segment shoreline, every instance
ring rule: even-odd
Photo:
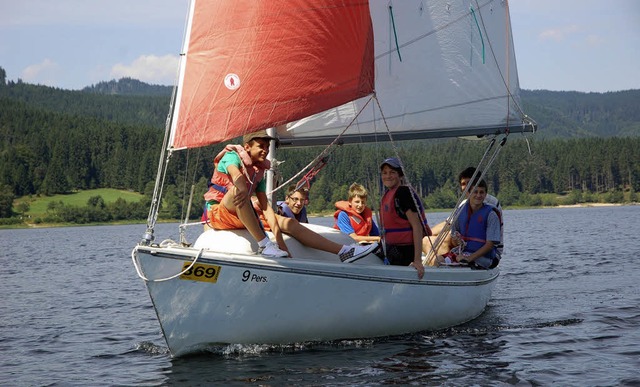
[[[111,226],[131,224],[145,224],[146,220],[144,221],[130,221],[80,224],[59,223],[41,224],[27,223],[0,225],[0,230],[13,229],[36,229],[43,228],[66,227],[101,226]],[[622,206],[633,206],[640,205],[637,201],[632,203],[580,203],[569,205],[543,206],[523,207],[517,206],[504,208],[504,210],[516,210],[565,208],[615,207]],[[312,213],[308,214],[309,218],[326,217],[332,216],[333,212],[321,213]],[[452,209],[428,209],[426,213],[447,212],[453,211]],[[179,220],[158,220],[158,223],[167,223],[180,222]]]
[[[640,202],[620,203],[604,203],[606,202],[597,203],[580,203],[569,205],[539,206],[515,206],[503,207],[503,210],[520,210],[533,209],[574,208],[604,207],[625,206],[631,206],[640,205]],[[454,208],[436,208],[434,209],[426,209],[425,212],[428,213],[447,212],[451,212]],[[310,217],[321,217],[332,216],[333,212],[321,213],[313,213],[307,215]]]
[[[542,207],[545,208],[578,208],[599,207],[605,207],[624,206],[628,205],[629,206],[637,205],[640,203],[632,203],[579,203],[571,205],[544,206]]]

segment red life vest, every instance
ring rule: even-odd
[[[406,245],[413,244],[413,231],[409,221],[400,217],[396,210],[395,203],[395,195],[398,187],[396,187],[387,191],[382,198],[380,212],[381,210],[381,223],[384,229],[385,243],[392,245]]]
[[[385,192],[381,202],[381,221],[384,231],[385,243],[390,244],[413,244],[413,231],[410,223],[406,217],[403,217],[399,214],[400,208],[396,206],[395,198],[397,191],[399,186]],[[428,226],[423,203],[413,190],[409,188],[411,194],[417,203],[418,211],[418,216],[423,227],[421,231],[422,236],[428,235],[432,235],[430,227]]]
[[[209,190],[204,194],[204,198],[207,202],[212,200],[220,203],[226,192],[233,186],[233,182],[228,174],[218,171],[218,163],[227,152],[236,152],[239,156],[242,162],[241,170],[250,185],[250,194],[254,193],[258,184],[263,178],[266,170],[270,168],[270,162],[267,160],[261,163],[254,165],[249,155],[242,146],[229,144],[214,158],[214,170],[213,175],[209,183]]]
[[[339,230],[338,223],[337,223],[339,214],[343,211],[347,213],[349,216],[350,223],[356,235],[363,236],[369,236],[372,229],[373,218],[371,209],[367,207],[363,210],[362,214],[358,214],[356,210],[350,205],[348,201],[339,201],[334,204],[338,210],[334,213],[334,228]]]

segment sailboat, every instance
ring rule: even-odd
[[[461,324],[478,317],[487,306],[500,269],[480,270],[456,267],[427,267],[423,279],[418,279],[414,268],[385,265],[373,254],[351,264],[343,264],[332,254],[307,248],[292,238],[285,239],[293,258],[267,258],[256,254],[257,246],[246,230],[204,231],[194,243],[156,242],[155,229],[166,165],[173,152],[215,144],[267,128],[276,132],[282,147],[432,138],[505,136],[513,132],[535,132],[535,123],[520,110],[518,78],[507,1],[391,0],[352,1],[308,0],[191,0],[177,87],[172,102],[146,233],[131,253],[136,270],[146,285],[169,350],[174,357],[225,344],[283,344],[344,339],[371,338],[440,329]],[[331,228],[311,224],[307,227],[337,243],[350,244],[353,240]]]

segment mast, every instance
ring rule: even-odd
[[[277,161],[276,156],[277,143],[278,139],[270,142],[269,152],[267,158],[271,164],[271,168],[266,171],[266,191],[268,194],[268,200],[272,206],[275,206],[273,191],[274,185],[274,175],[275,177],[274,169],[276,165]],[[274,138],[278,138],[277,137],[276,129],[274,127],[266,129],[268,135]]]

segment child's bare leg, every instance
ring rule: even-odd
[[[432,227],[431,228],[432,235],[436,236],[440,234],[444,228],[444,227],[446,223],[447,222],[443,221]]]
[[[294,219],[276,215],[279,227],[283,232],[292,236],[305,246],[324,251],[336,254],[338,254],[342,248],[342,245],[331,241],[307,228],[301,225],[298,221]]]
[[[225,194],[221,202],[231,213],[235,213],[256,241],[260,241],[264,239],[266,235],[259,222],[260,222],[254,212],[250,198],[248,198],[241,206],[237,207],[234,205],[235,187],[234,187]]]

